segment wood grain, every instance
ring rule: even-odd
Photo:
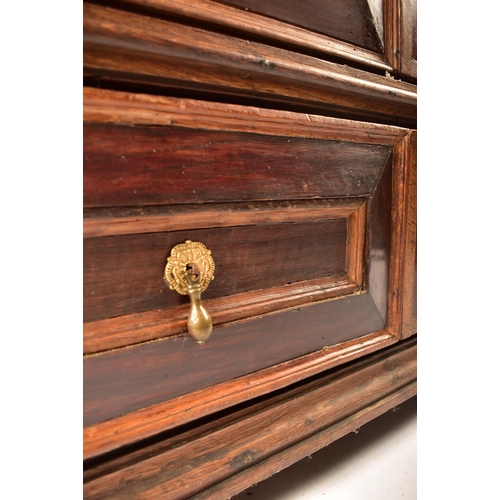
[[[361,286],[343,277],[337,279],[330,277],[304,282],[299,282],[289,285],[231,295],[230,297],[225,297],[203,300],[204,306],[210,314],[214,327],[233,322],[282,310],[303,306],[311,303],[356,293],[361,290]],[[95,353],[163,338],[187,334],[187,320],[190,307],[187,303],[167,310],[162,309],[130,314],[91,322],[85,322],[83,326],[84,338],[83,345],[85,354]]]
[[[365,202],[360,208],[351,214],[348,219],[347,265],[347,273],[348,279],[360,286],[364,285],[364,268],[365,234],[367,214],[367,203]]]
[[[333,141],[265,136],[252,134],[200,130],[175,127],[150,127],[91,124],[84,126],[84,207],[93,207],[212,202],[226,202],[264,200],[279,200],[365,196],[372,193],[390,151],[390,147]]]
[[[306,50],[321,57],[334,57],[376,68],[390,71],[392,67],[388,64],[384,55],[338,39],[309,30],[297,25],[270,18],[248,10],[244,10],[210,0],[125,0],[125,4],[148,9],[151,15],[167,13],[183,19],[195,20],[199,23],[206,23],[207,28],[216,26],[220,29],[229,29],[247,38],[252,37],[270,45],[277,44],[285,45],[296,51]]]
[[[221,498],[230,498],[247,488],[281,471],[294,463],[311,455],[317,451],[351,432],[355,431],[370,421],[416,395],[417,391],[417,382],[412,382],[380,400],[334,424],[306,439],[264,460],[193,496],[193,500],[217,500]]]
[[[287,111],[266,109],[255,107],[194,100],[115,91],[85,87],[83,92],[84,110],[84,123],[104,123],[130,125],[156,125],[161,126],[170,125],[191,128],[240,132],[282,137],[295,137],[331,140],[380,145],[393,145],[406,135],[407,129],[399,127]]]
[[[142,460],[135,461],[99,477],[95,477],[85,484],[85,497],[91,499],[116,497],[123,493],[138,498],[153,498],[168,494],[169,498],[183,498],[197,493],[285,449],[293,446],[400,390],[408,392],[406,387],[416,379],[416,344],[384,353],[292,389],[286,393],[256,404],[254,410],[246,408],[237,413],[180,435],[173,437],[144,450]],[[117,464],[109,463],[108,467],[115,467],[124,459],[120,457]],[[99,473],[103,474],[106,468],[101,465]]]
[[[318,200],[293,200],[281,202],[221,203],[183,205],[124,207],[96,209],[84,209],[84,237],[91,237],[160,232],[194,229],[251,225],[275,223],[286,223],[312,221],[322,221],[347,218],[362,206],[365,198],[348,198],[350,199]]]
[[[361,294],[307,306],[297,309],[273,314],[243,322],[221,326],[213,332],[209,342],[202,347],[189,337],[169,338],[85,357],[84,362],[84,425],[89,426],[178,396],[257,371],[317,350],[381,330],[385,326],[368,294]]]
[[[189,297],[171,291],[163,278],[168,256],[174,246],[187,240],[202,242],[212,253],[216,266],[215,278],[203,294],[203,300],[226,297],[254,290],[263,290],[297,282],[329,277],[333,278],[346,275],[346,249],[347,229],[346,219],[336,219],[328,221],[245,226],[118,236],[85,239],[83,247],[84,267],[83,279],[84,287],[84,321],[94,321],[106,318],[156,309],[166,310],[189,302]]]
[[[401,336],[403,304],[405,241],[407,228],[406,219],[406,207],[409,194],[408,175],[409,165],[410,133],[394,147],[393,154],[392,199],[391,222],[391,253],[389,277],[388,316],[388,328],[394,335]]]
[[[401,54],[400,58],[401,68],[401,73],[415,79],[417,78],[417,0],[400,0],[401,18],[400,28],[401,30],[400,41],[401,39],[400,50]]]
[[[147,207],[136,209],[110,209],[96,210],[87,211],[94,233],[112,235],[126,233],[136,228],[140,234],[156,229],[178,230],[197,226],[197,221],[204,221],[200,225],[224,227],[228,224],[253,224],[258,221],[280,222],[305,221],[318,222],[322,220],[332,222],[332,217],[349,216],[347,250],[348,276],[321,278],[278,286],[273,282],[268,290],[263,289],[204,300],[205,307],[209,310],[214,326],[275,311],[357,292],[362,286],[364,239],[366,219],[366,203],[361,205],[361,200],[351,199],[347,200],[314,200],[306,202],[236,204],[213,206],[208,210],[202,206]],[[84,353],[88,354],[174,335],[185,333],[189,304],[185,301],[182,305],[170,307],[167,313],[163,302],[159,309],[123,315],[84,323]],[[98,266],[102,265],[101,249],[98,253]],[[128,272],[129,267],[121,265],[118,269],[122,268]],[[100,240],[93,240],[99,248]],[[292,267],[298,265],[294,260]],[[130,286],[133,291],[138,287]],[[105,227],[99,230],[101,224]],[[325,233],[320,238],[325,239]]]
[[[306,28],[314,32],[322,33],[331,37],[343,40],[372,51],[381,52],[381,42],[377,34],[368,3],[355,0],[331,0],[327,2],[319,0],[310,0],[306,3],[300,0],[283,0],[279,2],[268,2],[264,0],[225,0],[225,2],[251,11],[260,13],[272,18]]]
[[[412,131],[409,138],[408,159],[408,193],[406,209],[406,222],[405,245],[404,268],[403,274],[404,278],[402,305],[402,338],[406,338],[417,332],[417,155],[417,131]]]
[[[383,330],[332,346],[233,380],[184,395],[101,423],[84,427],[84,459],[90,458],[139,441],[159,433],[209,415],[237,404],[282,388],[328,369],[348,362],[398,342],[396,337]]]
[[[252,97],[296,104],[320,105],[358,119],[363,116],[372,121],[389,120],[395,125],[399,119],[414,121],[416,117],[416,95],[414,86],[359,70],[246,40],[242,40],[175,23],[85,3],[84,8],[84,68],[86,74],[107,78],[112,80],[161,85],[192,90],[204,90],[227,95]]]

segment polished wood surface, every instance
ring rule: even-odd
[[[306,439],[282,451],[278,452],[270,457],[230,477],[194,496],[193,499],[200,500],[217,500],[222,497],[229,498],[280,471],[298,461],[310,456],[317,451],[351,432],[355,432],[362,426],[388,411],[393,410],[399,405],[417,394],[417,382],[414,381],[390,394],[384,398],[362,409]]]
[[[306,441],[317,432],[321,432],[319,440],[326,444],[337,425],[352,430],[364,414],[397,399],[398,393],[414,394],[416,373],[416,343],[412,342],[372,356],[351,366],[337,370],[283,392],[182,432],[165,437],[104,461],[88,462],[86,466],[84,492],[86,499],[115,498],[123,493],[133,498],[152,497],[184,498],[198,493],[268,458],[274,453],[293,446],[295,451],[289,457],[294,457],[318,444],[316,440]]]
[[[321,222],[262,225],[117,236],[84,239],[84,321],[93,321],[110,317],[156,309],[165,309],[189,302],[189,298],[171,291],[163,279],[163,270],[171,250],[174,246],[187,240],[202,242],[212,253],[216,266],[216,277],[203,293],[204,301],[254,290],[271,288],[296,282],[329,277],[339,277],[346,274],[346,219]],[[304,246],[302,241],[308,241],[311,245]]]
[[[295,0],[272,4],[256,0],[98,0],[84,3],[84,224],[84,498],[226,498],[316,450],[416,393],[416,8],[410,0],[372,0],[329,1],[319,10]],[[162,278],[171,247],[190,238],[210,247],[216,264],[215,279],[203,294],[203,304],[213,317],[214,331],[203,347],[186,335],[189,300],[168,289]]]
[[[88,354],[117,349],[86,358],[85,401],[87,427],[139,411],[216,384],[228,384],[231,380],[329,346],[339,345],[384,329],[387,323],[392,334],[399,335],[397,321],[387,319],[391,313],[401,315],[401,305],[390,291],[390,283],[401,285],[402,275],[395,274],[392,268],[403,260],[394,244],[402,230],[399,223],[393,224],[390,218],[407,202],[408,190],[396,174],[407,166],[407,137],[397,129],[365,126],[366,134],[351,133],[356,142],[315,139],[316,133],[324,138],[329,122],[334,124],[341,137],[353,123],[311,116],[301,123],[307,139],[276,135],[245,134],[232,106],[226,113],[235,132],[199,130],[194,123],[182,128],[168,124],[152,127],[104,126],[95,120],[107,121],[107,107],[99,114],[99,99],[91,100],[88,129],[97,136],[84,155],[90,179],[115,162],[117,174],[122,151],[139,152],[135,163],[175,172],[176,147],[168,146],[169,131],[173,129],[177,146],[192,144],[189,155],[193,166],[204,162],[215,167],[217,155],[203,153],[204,145],[222,144],[236,137],[237,152],[248,137],[259,145],[273,139],[265,155],[260,151],[242,154],[226,148],[231,160],[219,163],[230,169],[235,165],[248,165],[249,174],[270,154],[272,167],[282,164],[290,183],[309,165],[301,153],[318,147],[316,174],[337,175],[337,181],[327,185],[347,196],[359,171],[367,184],[371,171],[375,171],[367,204],[362,196],[318,200],[233,202],[225,206],[227,217],[218,217],[219,203],[203,205],[188,204],[106,207],[108,195],[115,202],[128,194],[122,190],[102,191],[101,206],[89,204],[85,213],[89,236],[85,239],[86,313],[85,344]],[[195,234],[215,252],[223,256],[219,270],[225,271],[218,287],[215,281],[205,293],[209,309],[213,306],[217,328],[209,347],[194,351],[183,337],[170,337],[183,332],[187,306],[160,281],[169,247]],[[121,130],[135,138],[150,132],[162,139],[145,160],[142,155],[149,141],[125,141]],[[285,115],[267,112],[261,119],[281,124]],[[234,239],[233,250],[241,243],[241,252],[224,254],[223,248]],[[231,321],[268,313],[272,315],[232,325]],[[289,163],[282,161],[275,149],[280,140]],[[335,297],[335,302],[302,307],[312,301]],[[89,182],[89,197],[105,180]],[[306,267],[309,262],[322,263],[325,255],[336,255],[313,269]],[[252,256],[260,254],[265,257],[249,268]],[[267,272],[278,265],[278,282]],[[206,229],[194,229],[199,214]],[[364,288],[369,293],[341,298],[343,294],[360,292]],[[314,242],[314,256],[302,242]],[[291,268],[279,255],[291,254]],[[234,268],[239,280],[226,281]],[[173,226],[166,232],[161,229],[172,218]],[[138,120],[143,121],[151,111],[143,110]],[[333,156],[333,169],[322,161]],[[172,196],[170,192],[158,189],[159,196]],[[179,194],[187,190],[186,183],[177,187]],[[363,152],[366,147],[377,154],[371,157]],[[288,326],[288,315],[293,315],[293,328]],[[161,198],[161,202],[178,201],[174,198]],[[321,191],[312,191],[307,195],[316,197]],[[163,374],[165,363],[173,369]],[[377,144],[363,144],[362,137]],[[297,310],[277,313],[291,306]],[[152,101],[161,108],[165,101]],[[98,138],[101,130],[112,131]],[[338,137],[329,129],[330,140]],[[137,119],[133,111],[127,120]],[[185,103],[194,110],[194,101]],[[276,249],[267,252],[276,240]],[[203,114],[204,105],[200,105],[198,113]],[[135,175],[129,162],[130,177]],[[261,189],[270,189],[264,181]],[[170,306],[171,314],[162,314]]]
[[[382,46],[368,2],[356,0],[331,0],[327,2],[320,0],[310,0],[306,2],[299,0],[282,0],[278,2],[270,2],[263,0],[228,0],[224,2],[255,12],[261,13],[273,18],[309,29],[314,32],[319,32],[351,43],[358,46],[374,51],[381,52]]]
[[[298,52],[305,52],[320,58],[333,58],[377,69],[392,70],[392,66],[388,63],[386,55],[375,52],[350,43],[273,18],[213,0],[123,0],[121,4],[148,9],[149,15],[168,15],[175,16],[179,19],[194,20],[199,24],[211,27],[217,26],[223,32],[229,30],[233,33],[238,33],[241,37],[262,42],[271,45],[286,47]]]
[[[365,198],[361,198],[296,200],[198,204],[161,205],[154,206],[97,208],[84,209],[83,233],[86,238],[94,237],[149,233],[195,229],[258,225],[263,224],[302,222],[318,222],[336,219],[345,219],[355,215],[360,207],[365,203]]]
[[[408,291],[408,283],[411,283],[410,290],[414,284],[415,270],[410,271],[411,265],[408,269],[408,273],[405,277],[405,254],[408,243],[410,255],[416,252],[416,246],[411,241],[411,231],[415,230],[413,222],[409,224],[407,213],[408,205],[415,206],[416,200],[416,183],[412,182],[412,189],[409,188],[410,171],[416,167],[416,142],[412,137],[415,131],[409,131],[405,138],[396,145],[393,151],[394,156],[393,195],[392,218],[391,247],[394,256],[390,262],[389,287],[391,291],[388,306],[389,315],[388,320],[388,327],[395,335],[402,336],[404,290],[407,289],[407,300],[413,301]],[[408,229],[410,230],[410,237],[406,238]],[[416,213],[414,212],[412,218],[415,222]]]
[[[416,122],[416,87],[410,84],[349,67],[251,41],[214,33],[193,27],[91,4],[84,4],[84,74],[108,82],[139,85],[153,85],[165,91],[180,88],[192,91],[205,91],[220,95],[261,99],[269,103],[287,103],[291,106],[299,105],[321,107],[345,118],[368,119],[396,125],[410,125]]]
[[[210,130],[227,130],[279,137],[294,137],[333,140],[367,144],[388,145],[393,146],[408,133],[407,129],[395,126],[336,118],[327,116],[256,107],[163,96],[124,92],[84,87],[83,92],[84,110],[84,123],[125,124],[131,126],[145,125],[174,126]]]
[[[372,193],[390,151],[388,146],[331,141],[201,130],[176,127],[152,127],[87,124],[84,128],[84,206],[88,207],[242,201],[279,200],[365,196]]]
[[[84,458],[91,458],[150,437],[160,432],[175,428],[243,402],[283,388],[329,369],[354,360],[395,343],[398,340],[385,329],[354,340],[320,350],[230,381],[212,386],[126,414],[120,417],[85,427],[83,431],[84,437]]]
[[[217,326],[286,309],[300,307],[311,303],[353,294],[361,290],[361,285],[344,276],[337,278],[328,277],[259,290],[204,300],[204,305],[209,310],[214,326]],[[125,315],[84,323],[84,354],[90,354],[158,339],[186,334],[186,320],[189,310],[188,302],[166,310],[162,308],[144,312]]]
[[[406,214],[405,253],[404,276],[402,323],[402,338],[406,338],[417,332],[417,221],[417,132],[413,131],[410,136],[409,140],[408,157],[408,192]]]
[[[410,77],[416,79],[417,75],[417,0],[400,0],[401,4],[401,46],[400,50],[401,54],[401,73]]]
[[[338,344],[383,329],[385,325],[368,294],[362,294],[269,315],[248,321],[220,326],[204,346],[200,346],[193,340],[185,336],[150,342],[86,357],[83,364],[84,372],[84,426],[89,425],[122,415],[199,389],[244,375],[332,345]]]

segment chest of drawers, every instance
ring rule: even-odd
[[[357,36],[343,34],[344,22],[320,34],[321,19],[307,16],[291,4],[288,13],[268,12],[257,3],[246,7],[206,1],[181,2],[159,1],[126,1],[112,7],[84,4],[84,494],[88,498],[225,498],[320,448],[416,393],[416,89],[411,56],[400,15],[411,4],[385,2],[385,43],[395,39],[401,52],[396,56],[375,44],[377,31],[365,32],[366,11],[359,12]],[[203,346],[187,334],[190,299],[170,289],[163,275],[173,248],[188,241],[200,242],[209,250],[215,264],[214,278],[200,296],[214,326]],[[376,74],[388,68],[407,82]],[[333,57],[348,60],[347,66],[329,61]],[[307,18],[303,27],[294,21]]]

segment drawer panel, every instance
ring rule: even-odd
[[[330,277],[334,278],[346,275],[347,219],[325,221],[314,221],[181,231],[133,235],[125,235],[86,239],[84,243],[85,268],[84,275],[84,321],[93,321],[110,317],[156,309],[166,309],[189,303],[189,298],[170,291],[163,279],[163,269],[173,246],[188,240],[203,242],[211,251],[216,264],[215,279],[203,294],[203,299],[207,300],[255,290],[262,290],[301,281]]]
[[[287,137],[279,137],[246,133],[201,130],[176,127],[129,126],[110,124],[89,124],[84,127],[84,205],[88,207],[123,206],[253,200],[283,200],[366,196],[372,193],[391,149],[387,146]]]
[[[384,329],[384,325],[369,295],[363,294],[235,324],[220,327],[201,348],[190,338],[178,337],[135,346],[88,357],[84,362],[84,426],[91,425],[194,391],[248,374],[322,348],[327,345],[333,345]]]
[[[401,329],[401,262],[404,221],[398,216],[407,202],[405,188],[409,142],[405,129],[329,118],[175,99],[93,90],[87,100],[84,151],[85,206],[84,215],[84,413],[87,443],[93,454],[102,448],[108,423],[118,418],[127,431],[120,443],[131,442],[276,389],[396,341]],[[187,240],[200,241],[210,249],[215,262],[215,279],[201,296],[215,326],[211,336],[202,347],[186,334],[189,300],[166,287],[162,275],[172,247]],[[144,411],[154,419],[141,420]]]

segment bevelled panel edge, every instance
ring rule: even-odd
[[[189,422],[239,403],[284,387],[313,375],[381,349],[397,342],[397,338],[384,329],[353,340],[347,341],[256,372],[145,408],[96,424],[84,427],[83,432],[84,446],[83,444],[84,459],[90,458]]]

